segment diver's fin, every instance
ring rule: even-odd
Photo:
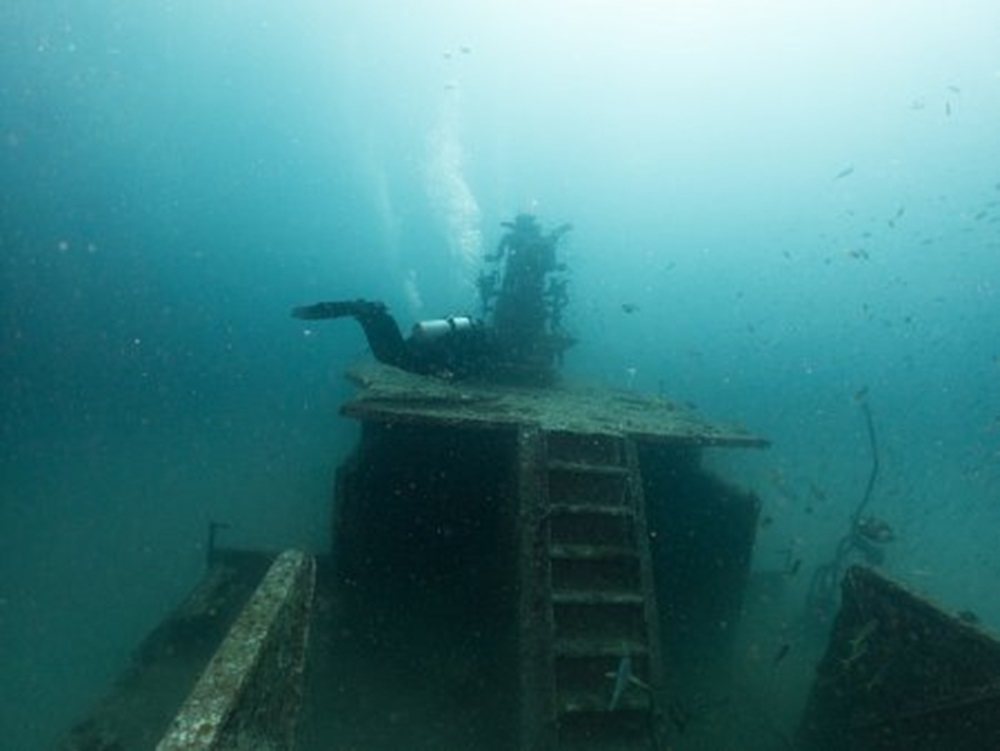
[[[350,316],[359,317],[371,312],[371,308],[378,305],[362,300],[355,300],[351,301],[343,301],[323,302],[305,306],[294,307],[291,314],[294,318],[306,320],[335,319]]]

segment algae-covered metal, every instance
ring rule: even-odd
[[[799,732],[799,748],[803,751],[831,751],[848,748],[857,751],[888,751],[896,749],[919,749],[923,751],[991,751],[1000,747],[1000,643],[975,626],[949,614],[872,569],[857,566],[848,570],[842,584],[843,601],[826,653],[819,666]]]
[[[157,751],[222,751],[249,750],[288,751],[294,748],[295,723],[302,701],[302,682],[311,607],[315,583],[315,563],[311,557],[298,551],[287,551],[278,557],[233,626],[174,720],[167,734],[157,746]]]
[[[770,442],[739,427],[709,421],[689,408],[667,399],[634,391],[560,384],[544,388],[520,386],[486,382],[453,382],[424,377],[378,363],[354,366],[348,374],[361,391],[341,409],[345,415],[363,420],[394,423],[422,424],[481,429],[513,429],[530,424],[543,430],[574,434],[630,437],[640,441],[697,446],[766,447]]]

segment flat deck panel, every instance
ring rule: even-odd
[[[561,385],[547,388],[516,387],[496,384],[451,381],[411,373],[377,363],[354,366],[347,375],[360,389],[358,394],[341,408],[343,414],[360,420],[433,423],[462,427],[492,429],[534,425],[543,430],[628,437],[643,441],[666,442],[699,446],[766,447],[770,442],[739,427],[711,422],[686,407],[661,397],[611,388]]]

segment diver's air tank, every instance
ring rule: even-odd
[[[467,316],[450,317],[425,321],[414,324],[411,333],[413,340],[427,342],[437,340],[460,333],[471,331],[474,326],[473,320]]]

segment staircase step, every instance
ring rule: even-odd
[[[648,648],[646,644],[633,640],[599,640],[578,638],[580,639],[558,639],[554,641],[553,648],[556,656],[571,658],[642,656],[648,654]]]
[[[584,591],[641,592],[642,583],[640,574],[638,554],[626,555],[621,556],[597,558],[550,557],[550,580],[554,591]]]
[[[584,435],[568,432],[548,432],[547,437],[547,442],[548,455],[553,458],[563,459],[569,461],[583,461],[594,464],[612,464],[621,462],[623,454],[620,437],[605,435]]]
[[[637,592],[611,591],[591,591],[579,590],[577,591],[560,591],[552,593],[552,602],[557,605],[641,605],[645,602],[643,596]]]
[[[554,559],[567,560],[578,560],[593,561],[631,559],[638,557],[638,551],[633,547],[602,544],[588,545],[590,544],[553,544],[550,549],[550,557]]]
[[[605,464],[594,464],[557,460],[550,460],[547,468],[551,471],[568,472],[589,475],[595,474],[600,475],[626,476],[630,473],[630,469],[626,466]]]
[[[655,594],[652,584],[642,482],[635,443],[622,437],[532,430],[519,434],[519,468],[525,510],[524,549],[532,553],[531,565],[523,567],[525,633],[531,634],[522,661],[522,679],[531,711],[526,713],[523,728],[533,747],[552,746],[563,751],[654,751],[665,746],[657,692],[662,683]]]
[[[564,713],[559,716],[557,748],[575,751],[654,751],[658,748],[662,748],[664,744],[657,744],[650,734],[648,712],[639,711],[589,712]]]
[[[550,504],[549,509],[550,515],[562,514],[563,515],[596,515],[607,516],[630,517],[634,516],[634,510],[630,507],[618,505],[583,504],[561,503]]]
[[[568,714],[588,712],[609,712],[611,700],[614,688],[613,680],[608,678],[603,689],[563,691],[557,696],[557,711],[561,714]],[[650,708],[651,698],[648,692],[636,686],[632,686],[621,694],[615,711],[644,711]]]

